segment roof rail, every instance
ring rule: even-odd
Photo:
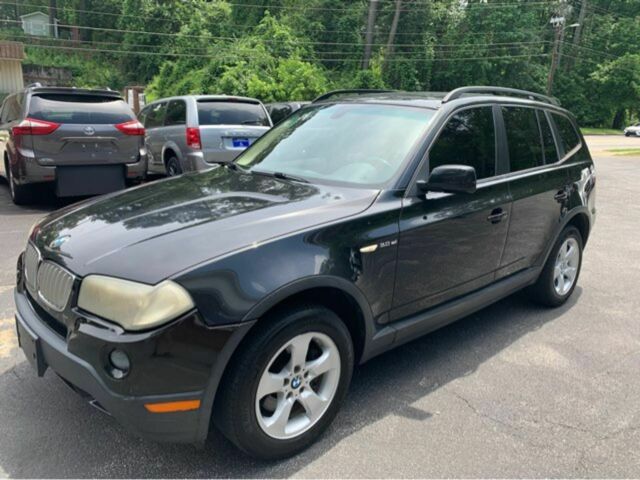
[[[457,88],[449,92],[441,102],[444,103],[457,99],[466,94],[471,94],[475,93],[480,94],[494,94],[498,95],[503,94],[506,96],[520,96],[528,98],[532,100],[536,100],[558,106],[561,105],[557,98],[529,91],[503,87],[479,86],[470,86]]]
[[[343,89],[331,91],[321,95],[314,99],[311,103],[315,103],[321,101],[326,100],[332,97],[340,95],[352,94],[359,95],[365,95],[371,93],[384,93],[393,92],[393,90],[385,89]]]

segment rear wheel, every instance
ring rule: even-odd
[[[219,387],[220,397],[214,408],[215,423],[234,444],[252,456],[264,459],[284,458],[299,452],[315,441],[335,417],[346,394],[351,377],[354,359],[353,347],[348,329],[332,311],[320,306],[303,306],[290,309],[263,321],[265,326],[259,328],[237,356],[225,376],[225,382]]]
[[[582,236],[576,227],[570,226],[563,230],[550,255],[537,282],[529,288],[529,292],[534,300],[549,307],[556,307],[562,305],[572,294],[577,283],[581,267],[583,244]]]
[[[24,205],[33,202],[32,190],[30,185],[18,185],[15,181],[10,166],[6,163],[6,168],[7,178],[9,185],[10,190],[11,198],[14,204],[19,205]]]
[[[167,160],[166,166],[166,170],[167,176],[176,176],[182,174],[182,169],[178,158],[174,155]]]

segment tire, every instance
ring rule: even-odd
[[[251,456],[265,460],[272,460],[286,458],[304,449],[314,442],[331,423],[343,402],[351,379],[354,361],[353,345],[348,329],[335,313],[321,306],[309,305],[297,305],[280,311],[263,319],[246,343],[242,345],[225,373],[214,408],[214,423],[231,442]],[[297,344],[301,353],[306,342],[308,349],[303,362],[295,362],[291,353]],[[314,376],[314,371],[320,372],[323,366],[329,370]],[[289,414],[276,416],[279,409]],[[273,418],[283,418],[284,422],[274,422]],[[264,395],[273,390],[278,393]]]
[[[548,307],[557,307],[565,303],[576,287],[581,269],[583,249],[583,239],[578,229],[572,225],[564,229],[555,244],[536,283],[529,288],[528,292],[533,300]],[[576,249],[571,254],[569,248]]]
[[[625,137],[629,137],[632,135],[630,133],[626,132],[624,133]]]
[[[19,206],[23,205],[27,205],[33,201],[32,188],[30,185],[20,185],[16,184],[12,173],[9,165],[6,165],[6,169],[7,179],[9,186],[11,198],[14,204]]]
[[[174,154],[167,160],[166,167],[166,173],[168,177],[180,175],[183,171],[178,158]]]

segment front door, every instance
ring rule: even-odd
[[[391,319],[396,320],[422,311],[482,287],[492,282],[500,261],[506,238],[511,204],[508,184],[495,177],[497,165],[496,132],[492,107],[485,106],[465,109],[454,114],[447,122],[429,152],[429,171],[443,164],[461,164],[475,167],[479,187],[474,194],[429,193],[406,198],[401,212],[396,285]]]

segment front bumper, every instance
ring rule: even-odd
[[[206,328],[195,312],[152,332],[132,334],[114,331],[79,319],[66,332],[54,327],[54,320],[33,301],[28,293],[18,287],[13,294],[17,308],[16,323],[21,347],[41,377],[49,367],[92,404],[111,415],[129,431],[139,436],[154,440],[187,443],[203,443],[208,433],[214,396],[225,365],[247,326],[219,329]],[[115,348],[125,351],[131,359],[131,371],[123,380],[112,379],[107,372],[108,353]],[[200,401],[200,407],[193,410],[164,413],[151,413],[145,404],[185,401]]]

